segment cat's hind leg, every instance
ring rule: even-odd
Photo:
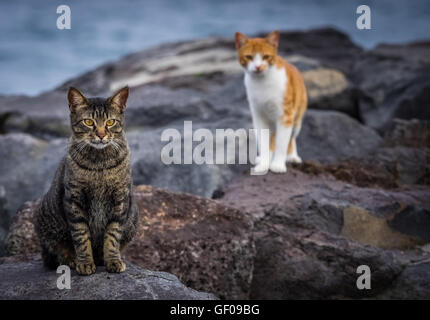
[[[302,158],[298,155],[297,150],[297,144],[296,139],[300,132],[301,128],[301,124],[297,124],[299,125],[294,126],[291,137],[288,147],[287,156],[287,162],[296,163],[302,163]]]

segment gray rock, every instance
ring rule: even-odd
[[[10,222],[10,217],[6,208],[6,202],[7,202],[5,189],[1,184],[0,186],[0,255],[1,257],[4,253],[4,243],[8,230]]]
[[[400,146],[412,148],[430,148],[430,121],[414,119],[410,120],[394,119],[390,125],[387,129],[384,134],[384,140],[383,147],[393,147]]]
[[[213,300],[217,298],[212,294],[196,291],[183,285],[176,276],[165,272],[156,272],[145,270],[127,262],[127,270],[119,274],[107,273],[103,267],[99,267],[96,273],[90,276],[79,276],[73,270],[71,276],[71,289],[65,289],[61,290],[57,288],[57,280],[60,275],[54,271],[44,269],[40,261],[23,262],[0,264],[0,300],[11,300],[15,299],[24,300],[137,300]]]
[[[362,125],[357,121],[341,113],[333,111],[319,111],[309,110],[305,116],[302,130],[298,138],[298,151],[304,160],[315,160],[323,162],[333,162],[354,157],[362,157],[378,148],[382,140],[378,133],[372,129]]]
[[[4,209],[10,217],[3,222],[7,223],[16,211],[18,207],[28,200],[36,199],[45,193],[49,188],[57,166],[66,151],[67,143],[67,139],[56,139],[49,142],[39,139],[27,134],[19,133],[11,133],[13,134],[0,135],[0,185],[4,186],[5,197],[7,201],[4,205]]]
[[[402,273],[398,277],[395,281],[393,287],[380,295],[379,298],[386,299],[413,299],[430,300],[430,288],[428,284],[430,276],[430,261],[427,260],[414,263],[406,267]]]
[[[287,175],[245,176],[231,182],[224,190],[224,195],[219,201],[225,204],[245,211],[254,218],[254,234],[256,253],[250,298],[255,299],[313,299],[378,298],[382,294],[395,297],[400,287],[396,282],[402,277],[413,277],[413,271],[407,271],[417,261],[424,261],[430,257],[420,246],[429,242],[428,221],[430,206],[428,199],[430,192],[428,186],[413,186],[402,189],[382,189],[381,186],[360,187],[334,179],[328,172],[306,173],[296,170],[305,167],[296,165],[296,168],[289,167]],[[369,265],[372,276],[372,290],[358,290],[356,286],[358,275],[356,271],[359,265]],[[415,276],[420,278],[408,287],[408,298],[423,298],[423,283],[430,281],[428,273],[422,271]]]
[[[430,100],[430,77],[429,73],[430,67],[429,60],[424,58],[423,52],[427,52],[430,46],[428,42],[405,45],[382,46],[369,52],[360,59],[356,61],[353,74],[353,81],[361,93],[358,102],[360,116],[365,124],[382,131],[388,126],[391,120],[395,118],[410,119],[414,118],[430,120],[429,110],[426,106]]]

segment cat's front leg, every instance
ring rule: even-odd
[[[108,225],[104,237],[104,243],[103,252],[105,265],[108,272],[119,273],[126,270],[126,264],[122,261],[120,251],[121,248],[122,226],[126,217],[125,213],[129,195],[128,189],[126,185],[123,185],[116,190],[113,195],[114,205],[112,212],[112,220]]]
[[[270,152],[270,134],[269,125],[263,117],[256,112],[253,117],[255,136],[257,147],[258,156],[256,158],[256,165],[253,169],[254,174],[265,174],[269,169],[271,155]]]
[[[287,149],[291,138],[292,130],[292,125],[285,124],[282,120],[278,120],[276,125],[275,142],[275,148],[273,158],[270,164],[270,171],[277,173],[283,173],[287,171],[286,163],[287,153]]]
[[[122,261],[120,251],[121,230],[119,222],[111,222],[108,226],[105,233],[104,240],[103,255],[104,253],[104,261],[107,271],[113,273],[118,273],[122,272],[126,270],[126,264]]]
[[[75,249],[76,255],[76,270],[78,274],[85,275],[89,275],[95,273],[96,269],[94,262],[91,244],[90,237],[90,233],[89,228],[86,222],[79,222],[70,224],[71,233]]]
[[[69,224],[73,245],[75,249],[76,259],[75,264],[76,264],[75,268],[78,274],[85,275],[89,275],[94,273],[96,269],[94,262],[89,228],[86,216],[83,210],[83,200],[84,198],[76,188],[70,189],[66,186],[65,195],[65,207]]]

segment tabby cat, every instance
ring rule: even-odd
[[[36,230],[40,240],[44,264],[48,267],[55,268],[59,265],[68,265],[82,275],[89,275],[95,272],[97,265],[105,265],[108,272],[122,272],[127,268],[121,257],[120,250],[135,236],[138,219],[138,210],[133,198],[129,148],[124,133],[124,112],[129,91],[126,86],[108,99],[96,98],[87,98],[75,88],[69,88],[68,95],[71,128],[73,132],[69,142],[68,153],[62,160],[56,172],[51,188],[43,198],[36,212]]]
[[[252,115],[254,128],[258,134],[256,136],[258,156],[256,160],[257,165],[253,170],[257,173],[264,173],[268,170],[279,173],[287,171],[286,161],[299,163],[302,161],[297,152],[296,139],[300,131],[304,114],[307,108],[307,96],[304,82],[299,71],[277,54],[279,38],[279,31],[274,31],[265,38],[248,38],[238,31],[235,36],[235,40],[239,62],[245,70],[245,76],[244,80],[248,99]],[[260,129],[268,129],[270,133],[270,140],[261,139],[259,133]],[[264,150],[270,150],[270,154],[265,154]]]

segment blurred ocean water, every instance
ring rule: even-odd
[[[288,30],[299,29],[304,30],[320,26],[334,26],[350,35],[353,40],[368,49],[381,42],[390,43],[406,42],[429,38],[430,22],[430,0],[352,0],[348,1],[330,0],[240,0],[234,1],[216,0],[212,1],[198,0],[123,0],[119,1],[57,0],[20,0],[14,1],[0,0],[0,94],[20,94],[35,95],[59,85],[67,79],[78,75],[107,61],[116,59],[126,54],[165,42],[191,39],[213,35],[232,36],[237,29],[248,34],[276,29]],[[357,30],[356,25],[356,7],[361,4],[368,4],[372,11],[372,30]],[[72,30],[57,30],[56,25],[57,15],[56,10],[61,3],[71,7]]]

